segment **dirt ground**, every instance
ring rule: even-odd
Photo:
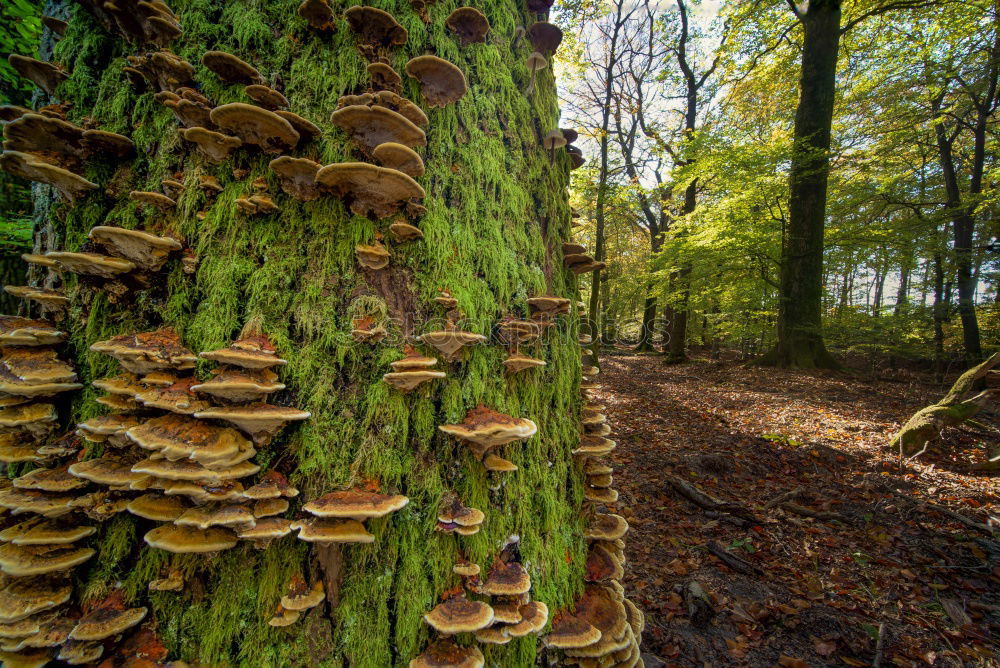
[[[969,471],[969,463],[985,458],[985,446],[1000,436],[1000,418],[982,414],[977,425],[944,433],[947,452],[932,452],[905,463],[884,445],[913,411],[940,398],[946,389],[917,374],[901,372],[895,377],[872,380],[847,374],[793,372],[702,360],[670,367],[653,356],[613,353],[602,358],[601,390],[594,395],[605,407],[618,447],[610,456],[620,500],[610,508],[628,518],[626,590],[648,615],[643,648],[649,666],[1000,666],[994,656],[1000,636],[1000,536],[987,529],[999,513],[997,478]],[[704,492],[720,504],[713,508],[690,501],[690,492]],[[969,526],[942,508],[982,527]]]

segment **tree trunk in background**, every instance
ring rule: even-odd
[[[799,14],[803,29],[800,93],[794,128],[794,145],[791,159],[789,217],[786,242],[782,248],[777,347],[762,358],[760,364],[800,368],[836,368],[840,366],[827,351],[822,336],[822,275],[825,221],[833,108],[836,89],[836,70],[840,38],[841,0],[812,0]]]
[[[944,373],[944,324],[947,319],[948,304],[945,295],[943,256],[939,250],[933,257],[933,269],[934,283],[932,312],[933,316],[934,366],[936,382],[942,382]]]
[[[26,265],[18,254],[0,254],[0,286],[20,286],[25,284],[26,276]],[[0,313],[17,314],[21,306],[21,301],[2,290],[0,294]],[[27,247],[24,252],[30,251]]]
[[[476,4],[493,26],[486,43],[462,48],[442,23],[455,3],[429,6],[430,24],[424,24],[408,0],[379,3],[409,31],[408,43],[383,54],[399,74],[411,57],[432,52],[458,65],[471,89],[459,102],[437,110],[423,103],[417,82],[403,74],[403,94],[426,110],[428,146],[422,148],[426,214],[416,220],[425,238],[404,244],[390,243],[391,263],[380,272],[360,268],[354,247],[388,235],[388,223],[353,215],[333,195],[302,203],[282,194],[268,156],[242,147],[222,165],[210,165],[178,136],[178,123],[169,109],[129,85],[121,69],[141,48],[113,35],[79,4],[69,5],[70,27],[54,54],[72,75],[59,91],[75,123],[91,117],[101,129],[131,135],[139,157],[119,163],[91,162],[86,175],[102,186],[72,207],[52,203],[45,250],[83,248],[93,225],[115,225],[175,236],[198,255],[197,273],[187,274],[174,258],[147,290],[137,290],[114,304],[105,291],[65,273],[63,288],[71,298],[68,350],[84,383],[118,373],[117,364],[88,347],[111,336],[173,326],[193,352],[229,346],[247,322],[257,322],[289,364],[279,374],[288,389],[271,400],[310,411],[311,419],[288,428],[255,456],[264,471],[280,470],[302,491],[287,516],[298,516],[301,503],[338,489],[368,485],[410,497],[406,509],[367,523],[375,543],[343,546],[340,588],[287,629],[268,626],[290,578],[299,571],[312,581],[332,565],[323,552],[289,534],[260,551],[245,542],[215,555],[175,555],[145,546],[142,537],[154,524],[124,512],[103,523],[90,542],[100,552],[76,572],[76,602],[93,601],[119,590],[129,606],[149,606],[148,618],[175,659],[212,665],[405,667],[435,636],[421,617],[438,603],[443,592],[463,584],[451,569],[463,555],[487,572],[510,536],[521,537],[514,551],[532,576],[531,599],[546,602],[552,613],[572,605],[584,584],[582,477],[569,452],[579,444],[580,361],[576,278],[562,267],[561,244],[569,235],[568,156],[557,152],[554,167],[540,144],[544,132],[557,127],[558,110],[551,68],[538,73],[533,95],[526,98],[528,41],[510,52],[514,29],[536,20],[518,0],[486,0]],[[353,33],[338,16],[336,32],[321,35],[295,14],[300,0],[168,0],[185,31],[169,48],[194,65],[197,85],[216,104],[248,100],[240,85],[225,84],[199,63],[206,50],[224,50],[249,62],[290,100],[289,109],[321,126],[321,135],[293,153],[325,164],[359,159],[346,134],[328,122],[339,96],[366,92],[370,81]],[[503,347],[492,341],[466,351],[465,361],[438,363],[448,376],[404,396],[381,380],[408,340],[442,322],[442,310],[432,301],[444,287],[451,291],[465,317],[464,329],[488,335],[500,317],[529,315],[524,297],[558,294],[575,305],[543,339],[521,350],[547,360],[546,367],[505,375]],[[437,431],[440,424],[457,423],[477,404],[536,421],[539,434],[502,452],[520,467],[514,473],[488,473],[459,442]],[[435,531],[439,503],[449,490],[488,516],[480,533],[466,537]],[[488,665],[534,666],[540,642],[535,634],[500,645],[482,645]],[[173,211],[147,215],[126,197],[130,190],[158,191],[164,178],[178,178],[186,185]],[[233,201],[252,193],[254,179],[265,179],[278,213],[245,217]],[[354,343],[352,319],[361,313],[381,319],[390,335],[378,345]],[[90,386],[74,395],[69,425],[93,417],[103,410]],[[181,592],[148,591],[149,580],[180,568],[187,582]],[[211,200],[198,185],[200,175],[216,176],[224,190]]]
[[[896,303],[894,307],[894,315],[899,316],[905,307],[909,302],[909,287],[910,275],[912,267],[911,261],[908,257],[900,267],[899,283],[896,296]]]

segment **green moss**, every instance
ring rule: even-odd
[[[503,351],[496,345],[474,347],[459,362],[440,364],[450,376],[403,396],[380,381],[390,362],[401,357],[400,330],[375,347],[353,343],[350,320],[362,314],[410,321],[418,334],[440,324],[442,313],[432,300],[443,287],[455,294],[470,330],[488,335],[498,317],[527,314],[525,298],[544,293],[576,298],[575,279],[559,268],[558,245],[569,226],[567,158],[558,156],[553,167],[540,147],[541,133],[557,125],[558,115],[551,72],[541,72],[533,96],[525,98],[527,46],[508,49],[515,27],[530,20],[515,0],[487,0],[479,5],[494,26],[487,43],[460,49],[442,24],[457,0],[437,2],[426,27],[405,1],[378,0],[410,31],[409,43],[388,56],[400,73],[409,57],[431,50],[464,69],[471,89],[461,101],[444,109],[428,109],[427,174],[419,180],[427,191],[423,241],[390,246],[393,264],[406,270],[393,290],[411,293],[416,311],[404,314],[355,267],[354,246],[386,234],[387,224],[353,216],[333,197],[302,204],[278,192],[264,156],[240,150],[229,165],[208,165],[177,136],[175,118],[147,92],[124,86],[120,70],[133,47],[108,35],[80,8],[56,55],[73,73],[62,90],[76,120],[92,115],[102,127],[131,135],[139,156],[127,165],[92,163],[87,175],[117,192],[117,199],[96,194],[54,220],[61,246],[77,250],[94,224],[112,224],[180,234],[199,259],[196,275],[185,274],[174,259],[156,284],[117,304],[70,279],[68,289],[75,295],[69,348],[85,381],[117,372],[111,360],[88,351],[90,343],[122,333],[174,325],[194,351],[227,345],[252,318],[269,334],[289,364],[280,371],[289,391],[278,398],[312,412],[311,420],[289,429],[259,453],[255,461],[289,473],[306,498],[371,479],[412,499],[405,509],[371,525],[375,544],[346,547],[341,603],[329,618],[319,609],[288,630],[267,626],[287,579],[296,571],[315,572],[309,547],[289,536],[260,552],[246,545],[214,557],[175,557],[142,546],[141,536],[153,525],[124,515],[101,526],[98,556],[83,573],[85,595],[98,596],[120,581],[130,600],[147,602],[174,657],[214,664],[282,666],[321,662],[367,666],[404,665],[429,639],[421,617],[456,580],[450,569],[460,552],[487,569],[507,537],[520,536],[520,553],[534,580],[533,596],[556,610],[571,604],[582,585],[581,484],[569,453],[578,437],[579,373],[575,320],[532,350],[549,365],[508,378],[502,372]],[[294,12],[300,0],[171,0],[186,32],[171,48],[195,65],[202,92],[218,103],[244,100],[240,87],[222,83],[199,63],[208,48],[230,51],[255,65],[272,82],[279,74],[292,109],[322,127],[323,136],[295,153],[326,163],[354,158],[349,142],[328,120],[339,95],[364,91],[368,75],[345,23],[331,36],[314,35]],[[502,478],[490,477],[461,445],[437,432],[437,424],[458,421],[479,402],[538,422],[539,435],[503,451],[520,469]],[[488,513],[482,532],[464,539],[433,531],[438,502],[450,490]],[[130,189],[157,190],[161,179],[180,173],[186,186],[175,211],[162,217],[142,210],[124,196]],[[273,216],[244,217],[233,206],[255,177],[266,177],[282,210]],[[529,637],[489,651],[491,661],[504,666],[533,666],[537,639]],[[179,567],[193,584],[182,593],[148,592],[148,581]],[[74,422],[102,412],[90,388],[73,400]],[[225,190],[210,200],[197,186],[199,172],[216,175]],[[418,84],[406,77],[404,95],[419,102]],[[250,170],[243,181],[234,178],[234,168]]]

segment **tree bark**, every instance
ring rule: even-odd
[[[831,134],[841,22],[841,0],[813,0],[797,12],[803,27],[802,58],[799,101],[794,126],[794,144],[791,156],[789,218],[786,242],[782,249],[776,348],[760,360],[761,364],[800,368],[836,368],[840,366],[827,351],[822,336],[822,275],[826,205],[830,158]]]
[[[463,581],[451,569],[461,557],[479,564],[485,577],[510,536],[521,537],[506,553],[526,565],[532,579],[531,598],[547,603],[552,615],[572,605],[582,587],[585,558],[581,475],[569,451],[578,445],[579,355],[576,308],[527,352],[548,362],[545,367],[507,376],[501,363],[506,352],[494,339],[466,350],[464,360],[437,363],[448,376],[403,395],[381,380],[408,341],[440,359],[440,353],[413,340],[444,319],[433,299],[446,287],[458,301],[465,329],[489,336],[499,316],[528,314],[525,298],[547,294],[580,300],[575,276],[562,269],[559,248],[569,235],[569,157],[559,152],[552,167],[540,139],[560,118],[551,68],[538,73],[531,101],[523,101],[529,44],[509,51],[514,26],[536,20],[520,0],[486,0],[476,5],[496,26],[488,43],[462,48],[441,23],[451,7],[429,7],[434,21],[425,25],[407,0],[379,3],[409,31],[408,42],[383,54],[399,74],[410,58],[434,51],[462,69],[471,89],[458,103],[430,109],[416,80],[403,74],[403,93],[429,116],[423,159],[426,215],[410,221],[425,233],[421,241],[393,243],[385,221],[352,215],[340,199],[329,194],[305,203],[284,194],[268,164],[275,156],[243,146],[221,165],[211,165],[180,138],[174,113],[154,99],[155,89],[132,89],[121,67],[143,47],[118,37],[82,6],[111,3],[74,3],[71,26],[54,53],[71,77],[58,89],[73,121],[132,136],[137,156],[127,161],[94,160],[86,174],[101,186],[71,207],[57,202],[46,220],[52,231],[39,250],[92,250],[86,235],[93,225],[121,226],[179,238],[198,260],[193,274],[177,255],[148,283],[113,301],[101,283],[62,273],[62,288],[73,298],[66,351],[86,388],[74,394],[62,422],[67,429],[104,411],[90,382],[120,372],[108,356],[88,350],[95,341],[171,325],[195,353],[229,345],[250,321],[268,335],[288,364],[278,369],[284,388],[269,401],[306,410],[312,415],[257,450],[256,464],[285,475],[300,491],[286,517],[302,517],[301,504],[328,492],[365,486],[409,497],[406,509],[366,522],[375,542],[322,551],[290,534],[259,550],[246,541],[220,553],[174,555],[145,545],[142,537],[155,524],[124,512],[98,525],[98,533],[87,540],[99,553],[73,573],[75,609],[112,594],[149,609],[146,625],[160,636],[172,660],[215,666],[406,666],[434,637],[422,617]],[[264,81],[286,95],[290,110],[322,127],[320,135],[292,153],[327,164],[364,159],[329,119],[340,96],[368,91],[369,79],[355,34],[338,18],[336,32],[319,34],[295,13],[300,0],[169,0],[185,31],[169,48],[194,66],[197,90],[217,104],[248,101],[241,85],[226,84],[200,64],[206,50],[232,52],[258,69]],[[538,435],[500,451],[520,468],[510,474],[487,473],[462,443],[439,432],[438,425],[458,422],[478,403],[537,423]],[[331,598],[285,629],[267,625],[292,575],[327,580]],[[449,491],[488,516],[474,538],[434,531],[439,504]],[[534,633],[503,646],[482,646],[489,665],[534,667],[540,642]],[[185,188],[170,211],[151,213],[128,201],[129,190],[158,190],[166,178],[181,180]],[[390,333],[380,344],[356,343],[350,335],[358,309],[375,314]],[[375,271],[358,266],[354,247],[384,237],[392,255],[388,267]],[[233,203],[264,186],[279,210],[269,215],[246,216]],[[171,568],[182,569],[187,585],[179,592],[148,591],[149,581]],[[216,176],[223,190],[212,197],[200,187],[200,176]]]

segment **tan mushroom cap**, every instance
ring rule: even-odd
[[[453,436],[469,444],[471,449],[481,458],[487,450],[516,441],[528,439],[538,431],[534,422],[526,418],[518,418],[498,412],[481,405],[468,412],[462,423],[441,425],[438,427],[440,431]]]
[[[423,369],[434,367],[438,362],[437,358],[420,355],[418,351],[408,344],[404,349],[404,357],[390,364],[394,371],[407,371]]]
[[[282,497],[293,498],[300,494],[297,488],[290,486],[284,476],[275,471],[271,471],[264,475],[262,480],[258,483],[245,491],[244,496],[250,499],[269,499]]]
[[[426,134],[414,122],[405,116],[385,106],[369,106],[362,104],[343,106],[332,113],[331,122],[349,134],[357,146],[367,154],[372,154],[376,147],[385,143],[393,142],[409,147],[426,146]]]
[[[409,668],[483,668],[485,660],[481,651],[476,646],[461,646],[456,644],[448,638],[442,638],[429,645],[426,650],[409,663]]]
[[[155,528],[145,534],[144,539],[146,543],[152,547],[175,553],[201,553],[212,552],[230,549],[236,545],[238,541],[235,533],[226,528],[214,527],[203,529],[171,524],[166,524]]]
[[[380,270],[384,268],[389,264],[390,258],[390,253],[382,244],[377,241],[372,245],[360,244],[355,247],[355,251],[359,264],[368,269],[376,270]],[[356,327],[356,329],[365,329],[360,327]]]
[[[569,312],[569,308],[571,303],[569,299],[552,296],[539,296],[530,298],[527,301],[528,305],[533,316],[537,314],[565,314]]]
[[[311,518],[302,520],[296,520],[291,523],[291,529],[299,531],[298,538],[304,541],[322,543],[370,543],[374,541],[374,536],[368,532],[361,523],[355,520],[340,520],[317,518]]]
[[[57,86],[69,77],[68,73],[55,64],[18,54],[10,54],[7,59],[10,65],[23,77],[28,79],[40,87],[50,96],[55,96]]]
[[[517,466],[508,460],[491,453],[486,455],[483,461],[486,470],[500,473],[512,472],[518,470]]]
[[[53,118],[29,111],[3,126],[3,149],[33,154],[39,160],[66,167],[75,165],[77,160],[86,157],[87,151],[83,145],[83,129],[74,124],[59,118]]]
[[[118,458],[105,456],[98,458],[72,464],[68,470],[74,476],[99,484],[111,486],[127,486],[139,478],[138,474],[132,472],[131,464]]]
[[[401,221],[397,221],[389,225],[389,230],[393,235],[397,242],[404,242],[423,238],[423,232],[417,227],[411,224]]]
[[[303,506],[303,510],[315,516],[323,518],[348,518],[360,521],[370,518],[376,518],[381,517],[405,507],[409,502],[408,497],[400,495],[389,495],[361,490],[344,490],[330,493],[309,502]]]
[[[200,352],[199,357],[209,360],[250,369],[262,369],[287,364],[286,360],[279,358],[273,346],[267,337],[262,335],[244,336],[237,340],[229,347],[212,351]]]
[[[536,51],[530,54],[526,60],[526,65],[533,77],[536,71],[546,68],[548,64],[548,62],[544,55]]]
[[[307,158],[297,158],[290,156],[282,156],[273,160],[269,164],[270,169],[278,174],[282,190],[299,201],[312,201],[319,198],[322,194],[316,182],[316,174],[323,165]]]
[[[414,178],[422,176],[425,171],[424,163],[419,155],[406,145],[396,142],[386,142],[375,147],[372,151],[372,156],[384,167],[394,169]]]
[[[500,336],[504,343],[508,345],[515,345],[536,340],[542,335],[546,327],[550,326],[553,323],[542,320],[526,320],[511,318],[506,318],[497,323],[497,329]]]
[[[268,624],[273,627],[285,627],[297,622],[301,615],[300,611],[287,610],[280,606],[279,606],[273,617],[269,620]]]
[[[299,144],[303,143],[317,137],[321,134],[321,130],[312,122],[290,111],[278,109],[274,111],[275,114],[289,123],[294,130],[300,135]]]
[[[106,353],[119,361],[125,369],[131,372],[144,375],[156,371],[193,369],[197,358],[192,352],[183,346],[179,335],[169,327],[157,331],[122,335],[108,340],[96,342],[90,346],[90,351]]]
[[[289,507],[289,502],[283,498],[269,498],[255,501],[252,507],[252,511],[255,518],[261,518],[279,515],[287,511]]]
[[[255,526],[255,519],[251,511],[244,506],[237,504],[228,504],[219,506],[200,506],[188,509],[174,521],[174,525],[194,527],[200,529],[206,529],[217,526],[236,528]]]
[[[413,370],[387,373],[383,375],[383,381],[402,392],[410,392],[420,385],[426,382],[437,379],[445,378],[448,374],[442,371],[428,370],[419,370]]]
[[[311,417],[311,413],[291,407],[279,406],[263,403],[254,403],[246,405],[236,405],[203,409],[194,414],[198,419],[215,419],[227,421],[251,436],[274,433],[291,421],[301,421]]]
[[[584,498],[588,501],[595,503],[611,504],[616,502],[619,496],[618,491],[610,488],[605,488],[585,487],[584,492]]]
[[[614,514],[595,514],[591,519],[584,532],[585,537],[592,540],[611,541],[622,538],[629,531],[629,526],[624,517]]]
[[[502,599],[498,602],[493,600],[492,604],[495,622],[506,624],[516,624],[522,620],[522,616],[519,609],[521,604],[517,599]]]
[[[283,537],[292,531],[292,522],[288,519],[277,517],[265,517],[256,520],[254,527],[243,527],[238,532],[238,538],[246,540],[251,540],[261,542],[268,541]]]
[[[0,315],[0,345],[37,346],[55,345],[64,341],[66,337],[65,333],[56,329],[50,322],[43,320],[35,320],[9,315]]]
[[[443,107],[456,102],[464,96],[467,91],[467,83],[464,75],[460,69],[450,62],[432,55],[423,55],[411,59],[406,65],[405,70],[407,74],[420,82],[422,96],[430,107]]]
[[[486,579],[480,586],[479,593],[490,595],[499,595],[506,596],[523,594],[529,591],[531,587],[530,577],[524,567],[519,562],[511,562],[506,564],[500,563],[491,568]]]
[[[77,498],[72,495],[64,494],[48,493],[37,490],[30,490],[8,487],[0,491],[0,507],[11,509],[14,515],[28,512],[43,515],[47,517],[58,517],[66,514],[72,510],[72,502]]]
[[[147,458],[133,464],[131,469],[134,473],[148,475],[167,480],[180,480],[199,481],[207,484],[233,480],[253,475],[260,471],[260,466],[248,461],[244,461],[224,468],[210,469],[196,462],[185,460],[171,461],[167,459],[151,459]]]
[[[45,460],[46,456],[38,452],[34,446],[22,444],[17,442],[15,434],[0,434],[0,462],[7,463],[41,462]]]
[[[69,305],[70,299],[58,290],[31,286],[4,286],[4,291],[17,298],[33,301],[45,307],[52,309],[62,309]]]
[[[70,634],[70,638],[81,641],[97,641],[116,635],[140,623],[145,617],[148,611],[145,607],[123,609],[123,610],[111,608],[96,608],[83,616],[77,623]]]
[[[26,263],[51,269],[58,271],[58,264],[53,260],[42,255],[26,253],[21,255],[21,259],[26,262]]]
[[[36,614],[16,622],[8,623],[0,623],[0,638],[7,639],[17,639],[29,637],[40,632],[43,626],[56,618],[55,613],[45,612],[40,614]]]
[[[223,130],[227,131],[236,136],[245,144],[255,145],[267,153],[279,153],[293,149],[299,143],[300,135],[288,121],[275,113],[259,107],[243,103],[232,103],[215,107],[210,115],[212,121]]]
[[[610,474],[588,474],[586,477],[586,483],[593,487],[601,488],[610,487],[613,482],[613,476]]]
[[[8,578],[0,590],[0,623],[11,624],[24,620],[38,613],[55,607],[69,600],[72,594],[72,584],[61,578]]]
[[[7,528],[0,532],[0,541],[12,543],[16,545],[57,545],[70,544],[82,539],[96,532],[96,527],[92,526],[58,522],[41,518],[33,518]]]
[[[402,78],[391,66],[386,63],[380,62],[374,62],[367,65],[367,71],[371,79],[372,88],[377,91],[384,90],[388,90],[398,94],[401,90],[402,82]]]
[[[508,629],[509,627],[505,624],[495,624],[495,625],[476,631],[475,634],[476,641],[482,644],[488,644],[503,645],[509,643],[511,639]]]
[[[71,545],[16,545],[12,543],[0,544],[0,570],[9,575],[19,577],[45,574],[68,570],[89,560],[97,551],[90,548],[78,548]]]
[[[438,521],[444,523],[453,523],[462,526],[473,526],[481,524],[485,519],[485,513],[478,509],[466,506],[456,497],[452,497],[451,499],[444,502],[438,513]]]
[[[289,593],[282,597],[279,604],[287,610],[298,610],[298,611],[310,609],[320,604],[325,598],[325,590],[322,580],[317,580],[310,588],[303,579],[299,577],[292,580],[289,584]]]
[[[594,475],[600,475],[611,474],[615,471],[613,468],[596,460],[589,459],[583,469],[585,474],[589,476]]]
[[[253,100],[266,109],[271,110],[275,110],[290,105],[287,99],[284,95],[268,86],[259,84],[252,84],[244,87],[244,92]]]
[[[4,151],[0,156],[0,169],[18,177],[53,186],[72,206],[78,198],[100,186],[70,171],[43,161],[30,154],[14,151]]]
[[[193,377],[186,377],[167,387],[156,387],[146,388],[136,394],[134,398],[148,408],[156,408],[180,414],[191,415],[211,407],[209,402],[198,397],[192,388],[199,381]]]
[[[541,631],[547,623],[549,612],[547,605],[540,601],[533,601],[519,607],[519,611],[521,615],[522,619],[508,629],[509,635],[513,637],[522,637],[531,633],[536,633]]]
[[[27,376],[31,374],[26,369],[26,364],[19,364],[15,367],[11,360],[5,359],[0,365],[0,392],[23,397],[48,397],[57,394],[82,388],[82,384],[74,382],[76,377],[69,366],[56,358],[52,360],[41,358],[37,360],[39,376],[45,375],[52,376],[53,380],[31,379],[26,379],[20,376],[14,369],[23,373]]]
[[[158,271],[166,261],[170,253],[181,249],[182,245],[176,240],[169,237],[158,236],[139,230],[128,230],[120,227],[102,226],[95,226],[89,233],[89,238],[105,247],[112,253],[131,261],[141,268],[152,271]]]
[[[458,358],[459,354],[464,347],[487,341],[487,337],[482,335],[455,329],[446,329],[438,331],[428,332],[418,337],[417,340],[429,345],[439,351],[446,360],[454,360]]]
[[[152,206],[161,211],[166,211],[175,208],[176,202],[162,193],[142,191],[130,191],[129,198],[141,204]]]
[[[149,420],[138,426],[130,429],[126,432],[128,438],[146,450],[157,451],[167,459],[174,460],[188,458],[209,466],[232,460],[241,450],[247,450],[251,447],[249,442],[235,430],[216,426],[193,418],[171,414]]]
[[[571,454],[585,456],[603,456],[608,454],[614,450],[617,446],[616,442],[607,438],[593,434],[587,434],[581,437],[579,447],[573,450]]]
[[[580,648],[568,649],[567,656],[590,658],[602,657],[625,648],[633,641],[631,630],[628,626],[626,609],[614,590],[600,585],[591,584],[586,587],[583,595],[578,601],[574,610],[575,616],[585,619],[602,632],[601,638],[595,643]]]
[[[494,615],[493,609],[485,602],[468,600],[463,596],[455,596],[441,603],[428,613],[424,615],[424,621],[440,633],[450,635],[467,632],[471,632],[485,628],[493,623]]]
[[[597,643],[602,638],[602,632],[587,620],[573,615],[565,614],[556,617],[550,633],[545,637],[546,646],[562,649],[572,649],[586,647]]]
[[[312,28],[319,31],[326,32],[332,31],[336,29],[335,20],[335,15],[327,0],[303,0],[297,10],[298,15],[307,20]]]
[[[160,494],[148,493],[129,501],[127,508],[128,512],[143,518],[163,522],[171,522],[178,518],[190,507],[186,501],[175,496],[165,496]]]
[[[268,394],[285,389],[285,385],[277,381],[277,376],[274,372],[267,369],[253,370],[236,367],[220,367],[208,381],[191,386],[194,391],[231,401],[244,402],[263,400]]]
[[[207,51],[202,58],[202,64],[214,73],[225,82],[243,84],[255,84],[262,80],[259,71],[238,57],[222,51]]]
[[[45,468],[38,468],[13,480],[13,487],[24,489],[32,489],[49,492],[66,492],[86,486],[86,482],[72,475],[68,470],[68,465],[53,469]]]
[[[529,356],[519,352],[516,352],[509,355],[502,363],[511,373],[516,373],[531,368],[546,366],[547,363],[543,360]]]
[[[14,429],[23,428],[33,433],[40,434],[48,433],[50,426],[59,418],[53,404],[37,402],[39,403],[29,403],[0,408],[0,428]]]
[[[51,653],[49,649],[44,648],[31,651],[27,650],[22,652],[16,652],[4,650],[0,651],[0,663],[6,668],[40,668],[51,663]]]
[[[364,45],[375,47],[387,48],[401,45],[407,42],[408,34],[405,28],[400,25],[391,14],[377,8],[364,6],[354,6],[346,10],[344,15],[352,31],[357,34],[359,42]]]
[[[50,348],[30,347],[6,347],[0,349],[0,359],[4,372],[28,384],[36,384],[50,382],[68,382],[76,379],[76,375],[71,366],[59,358],[56,352]]]
[[[470,44],[485,42],[485,37],[490,28],[489,21],[483,13],[472,7],[458,7],[445,20],[446,27],[458,36],[460,45],[464,47]]]
[[[323,167],[317,173],[316,180],[323,188],[347,202],[352,212],[362,216],[372,215],[380,219],[393,215],[412,198],[423,198],[425,194],[424,189],[410,177],[396,170],[360,162],[334,163]]]
[[[98,277],[108,279],[134,270],[136,266],[132,261],[90,252],[77,252],[51,251],[45,255],[56,262],[61,270],[68,271],[73,273]]]
[[[70,665],[82,665],[91,664],[99,659],[103,655],[104,647],[101,643],[95,642],[79,641],[69,640],[61,645],[59,653],[56,658]]]
[[[196,144],[198,152],[202,154],[210,163],[219,164],[223,162],[238,148],[244,143],[239,137],[235,137],[201,127],[192,127],[181,131],[181,134],[185,140]]]
[[[477,575],[481,572],[479,565],[465,560],[461,560],[453,566],[453,571],[454,573],[464,577],[473,577]]]
[[[107,407],[114,412],[123,413],[135,413],[142,409],[141,404],[136,400],[119,395],[108,395],[96,398],[97,403]]]
[[[634,635],[638,636],[641,635],[645,627],[645,615],[632,600],[626,598],[622,601],[625,607],[628,623],[632,630]]]

